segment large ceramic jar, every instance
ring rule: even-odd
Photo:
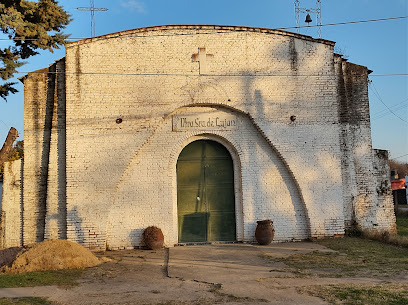
[[[143,233],[143,242],[148,249],[150,249],[154,250],[159,249],[163,247],[164,237],[162,232],[160,228],[154,226],[150,226],[145,229]]]
[[[263,220],[261,221],[257,221],[257,225],[255,233],[255,237],[257,241],[260,245],[268,245],[272,242],[274,235],[274,231],[273,224],[272,220]]]

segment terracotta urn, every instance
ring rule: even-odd
[[[164,237],[163,233],[162,233],[161,229],[155,226],[149,226],[144,230],[143,235],[143,242],[145,246],[149,249],[155,250],[159,249],[163,247]]]
[[[260,245],[269,245],[272,241],[274,237],[274,231],[273,224],[272,220],[263,220],[261,221],[257,221],[257,225],[255,233],[255,237],[257,241]]]

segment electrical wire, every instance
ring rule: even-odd
[[[405,120],[399,116],[389,107],[384,103],[381,97],[375,87],[372,83],[369,83],[369,87],[372,91],[374,94],[378,99],[393,115],[398,118],[402,121],[408,124],[408,121]]]
[[[399,17],[382,18],[376,19],[365,20],[353,21],[346,22],[332,23],[319,25],[303,26],[298,27],[294,27],[276,28],[282,30],[290,29],[294,29],[310,27],[319,27],[330,26],[343,25],[352,24],[363,23],[374,22],[391,20],[404,19],[408,18],[408,16],[401,16]]]
[[[145,37],[143,38],[151,37],[174,36],[180,36],[203,35],[207,35],[225,33],[231,33],[235,31],[227,31],[223,30],[223,31],[212,32],[196,33],[187,33],[169,34],[151,35],[147,36],[143,35],[130,35],[122,36],[118,35],[106,37],[85,37],[67,38],[64,40],[81,40],[93,38],[102,39],[122,38],[139,37]],[[305,28],[318,27],[332,26],[352,24],[373,22],[386,21],[393,20],[404,19],[408,18],[408,16],[401,16],[397,17],[393,17],[374,19],[353,21],[334,23],[325,24],[319,25],[313,25],[294,27],[285,27],[275,28],[271,29],[280,30],[296,29]],[[0,38],[0,41],[9,41],[16,40],[33,41],[40,40],[40,38]]]
[[[386,116],[390,114],[389,110],[388,109],[384,109],[380,111],[371,115],[371,118],[374,119],[378,119]],[[405,100],[399,103],[394,105],[391,107],[393,111],[397,111],[407,107],[408,103],[408,99],[405,99]]]
[[[372,74],[368,75],[371,77],[371,76],[375,77],[390,76],[408,76],[408,74],[406,73],[399,73],[395,74]]]
[[[392,158],[389,159],[393,160],[398,159],[403,157],[408,156],[408,154],[405,154],[398,157]]]
[[[48,71],[19,71],[13,73],[16,74],[54,74],[77,75],[107,75],[130,76],[169,76],[192,77],[197,77],[201,76],[212,77],[320,77],[335,78],[336,76],[332,75],[310,74],[267,74],[263,73],[255,74],[194,74],[172,73],[125,73],[103,72],[77,72],[55,71],[56,72]]]
[[[17,71],[12,74],[54,74],[77,75],[111,75],[134,76],[172,76],[195,77],[201,76],[214,77],[318,77],[333,78],[336,77],[332,75],[314,74],[269,74],[265,73],[249,74],[194,74],[172,73],[125,73],[103,72],[70,72],[62,71],[64,72],[54,71],[56,72],[48,71]],[[383,74],[382,76],[408,76],[408,74]],[[373,75],[375,76],[379,76],[381,75]]]

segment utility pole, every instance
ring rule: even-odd
[[[82,11],[90,11],[91,13],[91,37],[95,37],[95,11],[106,11],[109,9],[107,8],[96,8],[94,4],[94,0],[90,0],[90,7],[78,7],[75,9]]]
[[[300,0],[295,0],[295,20],[298,34],[299,32],[300,34],[300,13],[307,14],[305,22],[309,24],[312,20],[310,16],[310,13],[315,13],[316,15],[317,35],[320,39],[322,35],[321,30],[321,0],[316,0],[316,9],[309,8],[309,9],[304,8],[300,8]]]

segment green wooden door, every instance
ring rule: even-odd
[[[235,207],[234,188],[233,165],[232,159],[227,149],[216,141],[200,140],[191,143],[183,149],[178,159],[177,166],[177,187],[178,209],[178,224],[179,242],[233,241],[236,241]]]

